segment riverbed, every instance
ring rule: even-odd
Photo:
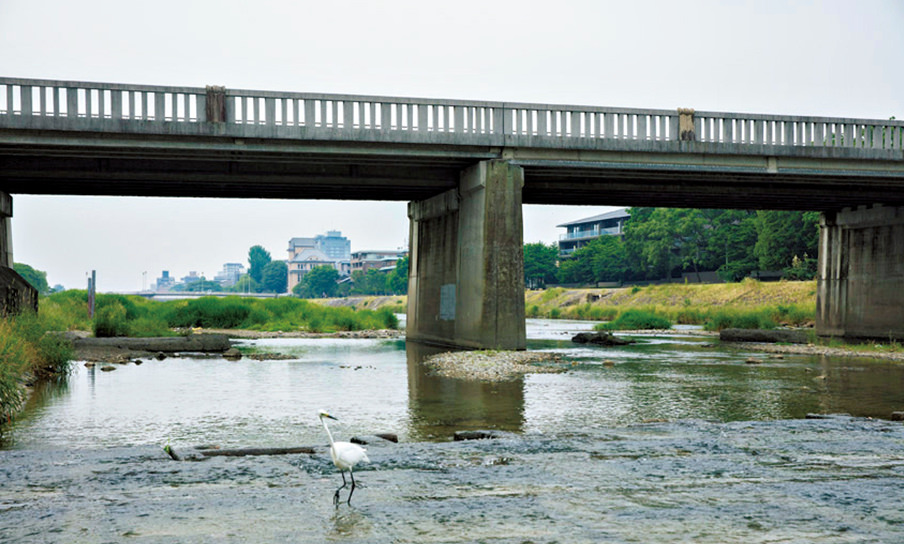
[[[567,339],[591,323],[529,320],[529,349],[560,354],[564,373],[531,374],[501,383],[442,378],[427,371],[420,362],[433,351],[397,340],[337,339],[248,339],[250,348],[294,354],[290,360],[268,361],[178,358],[121,366],[110,373],[78,366],[66,385],[39,390],[0,455],[0,542],[794,542],[896,542],[904,540],[904,426],[883,418],[904,407],[904,370],[901,365],[868,359],[769,355],[714,346],[713,338],[689,334],[637,336],[638,344],[613,349],[572,345]],[[339,440],[365,436],[371,462],[355,470],[361,483],[350,506],[333,507],[331,496],[342,480],[330,462],[316,412],[323,407],[341,419],[331,427]],[[168,444],[183,451],[202,444],[226,448],[314,446],[317,453],[174,461],[162,450]],[[453,443],[455,430],[502,430],[503,438]],[[368,438],[377,433],[397,433],[399,444]],[[807,419],[807,415],[845,413],[852,415]]]

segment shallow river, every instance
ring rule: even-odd
[[[228,362],[218,358],[174,358],[104,371],[78,366],[66,385],[40,389],[0,452],[0,542],[904,542],[904,426],[881,419],[904,407],[904,365],[871,360],[790,356],[780,359],[712,346],[712,338],[681,335],[637,338],[641,343],[621,348],[577,347],[569,342],[570,334],[590,326],[580,322],[529,320],[529,349],[554,351],[565,357],[566,373],[529,375],[518,381],[491,384],[439,378],[426,373],[419,361],[430,351],[401,341],[276,339],[246,342],[260,349],[294,354],[294,360]],[[373,442],[367,446],[372,462],[355,470],[360,483],[351,506],[332,507],[332,493],[342,480],[329,460],[316,412],[323,407],[341,419],[331,426],[338,439],[392,432],[401,443]],[[202,443],[233,447],[317,446],[316,454],[220,458],[195,462],[170,460],[161,447],[167,444],[184,451]],[[513,433],[496,440],[450,442],[454,430],[497,429]],[[852,415],[804,420],[807,413],[841,414]],[[764,360],[761,365],[744,364],[751,355]]]

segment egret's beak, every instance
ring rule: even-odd
[[[321,417],[326,417],[330,419],[338,421],[338,419],[331,415],[326,413],[322,414],[321,413]]]

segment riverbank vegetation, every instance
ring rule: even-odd
[[[93,321],[88,317],[86,291],[70,290],[41,299],[41,312],[60,324],[61,330],[93,330],[95,336],[126,336],[147,337],[179,334],[178,330],[195,328],[244,329],[267,331],[287,331],[330,332],[398,328],[398,321],[391,308],[375,310],[358,310],[348,307],[334,308],[291,297],[260,299],[236,297],[204,297],[190,300],[152,301],[136,296],[98,294],[96,298],[95,317]]]
[[[71,344],[61,336],[48,332],[55,330],[58,324],[52,319],[37,315],[32,312],[27,312],[14,317],[0,318],[0,438],[5,426],[10,424],[14,416],[22,407],[25,401],[25,386],[39,379],[61,376],[68,374],[73,353]]]
[[[716,331],[726,328],[772,328],[782,325],[800,327],[811,327],[815,321],[816,281],[761,282],[747,278],[743,282],[718,284],[686,284],[680,283],[605,289],[568,289],[559,287],[546,290],[527,291],[525,305],[528,317],[607,321],[606,329],[633,329],[666,328],[674,324],[703,325],[705,329]]]

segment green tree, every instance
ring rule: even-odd
[[[711,252],[718,257],[718,263],[713,263],[719,275],[724,281],[735,282],[740,281],[758,269],[758,262],[752,249],[755,245],[757,237],[755,224],[756,212],[744,210],[732,210],[725,213],[710,243]]]
[[[620,282],[626,280],[628,275],[628,261],[624,241],[619,236],[603,236],[589,243],[587,247],[591,262],[591,268],[594,281],[599,282]]]
[[[256,283],[261,284],[263,283],[263,270],[266,265],[272,261],[271,254],[258,244],[249,248],[249,273]]]
[[[17,273],[38,291],[38,293],[44,295],[49,294],[50,289],[47,280],[47,276],[46,272],[35,269],[29,265],[22,263],[14,263],[13,268]]]
[[[339,278],[339,272],[332,266],[325,265],[315,267],[304,275],[301,280],[293,289],[293,293],[303,298],[313,298],[330,297],[334,296],[337,291],[337,281]]]
[[[547,245],[539,243],[528,243],[523,246],[524,260],[524,275],[525,285],[530,286],[544,286],[548,283],[554,283],[557,281],[558,271],[556,264],[558,259],[558,247],[554,244]]]
[[[781,270],[791,266],[795,256],[801,259],[806,255],[817,255],[819,230],[819,214],[815,212],[781,211],[758,211],[756,217],[757,240],[754,249],[761,270]]]
[[[561,263],[559,273],[560,280],[566,283],[579,283],[616,282],[624,281],[628,275],[627,257],[624,243],[619,236],[602,236],[575,251],[572,256]]]
[[[409,258],[407,255],[396,262],[396,267],[389,275],[388,284],[390,291],[394,294],[407,294],[408,290],[409,270]]]
[[[683,234],[679,231],[678,221],[681,210],[675,210],[664,208],[633,208],[628,211],[632,215],[625,227],[625,241],[628,258],[637,276],[646,279],[655,279],[671,277],[672,270],[680,264],[679,252],[683,239]]]
[[[264,267],[262,273],[262,279],[261,283],[264,290],[276,293],[283,293],[287,292],[288,274],[288,269],[287,264],[283,261],[279,260],[267,263]]]
[[[235,284],[228,289],[228,291],[239,293],[250,293],[259,292],[261,288],[258,282],[257,282],[248,274],[243,274]]]
[[[351,291],[353,294],[366,295],[382,295],[387,294],[390,290],[388,283],[389,275],[371,267],[366,273],[361,271],[356,271],[352,273],[352,281],[354,285]]]

